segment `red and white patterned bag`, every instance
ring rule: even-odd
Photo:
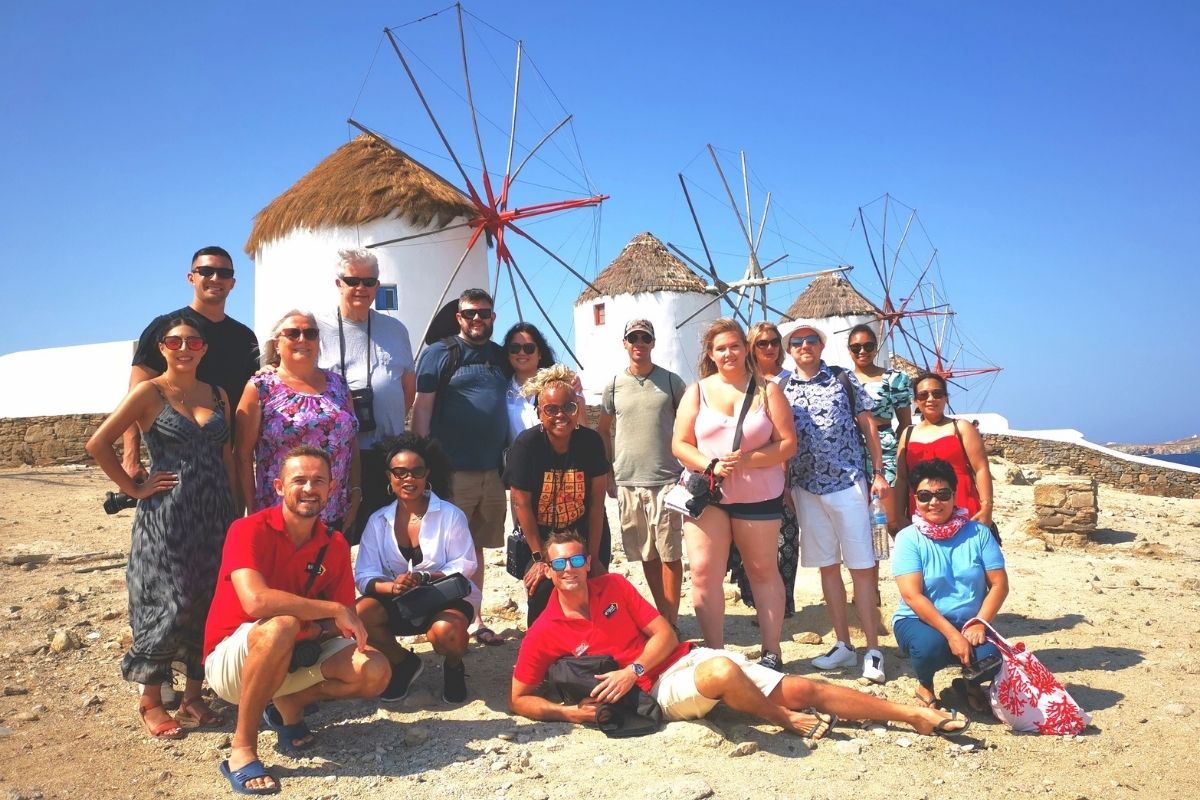
[[[1036,732],[1046,735],[1076,735],[1091,723],[1091,716],[1080,707],[1058,680],[1023,643],[1011,644],[983,619],[975,618],[963,625],[963,630],[977,622],[985,627],[987,639],[997,647],[1002,657],[1002,664],[989,689],[990,702],[996,716],[1015,731]]]

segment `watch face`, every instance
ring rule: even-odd
[[[643,676],[645,672],[645,668],[639,663],[634,662],[632,666],[636,675],[639,677]]]

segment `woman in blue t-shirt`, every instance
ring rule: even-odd
[[[1003,554],[988,527],[968,519],[965,509],[955,507],[956,475],[951,465],[937,458],[914,465],[910,473],[910,485],[916,487],[916,510],[911,525],[898,533],[892,557],[892,569],[902,598],[893,618],[893,628],[899,647],[910,654],[919,684],[915,699],[929,708],[938,705],[932,687],[935,673],[944,666],[961,663],[966,677],[954,680],[953,685],[975,710],[987,710],[986,697],[978,684],[993,677],[995,669],[980,671],[979,664],[1000,654],[985,638],[984,626],[976,624],[962,631],[962,626],[975,616],[991,622],[999,611],[1008,593],[1008,579]]]

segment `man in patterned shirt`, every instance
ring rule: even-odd
[[[821,356],[825,345],[824,333],[804,323],[788,334],[788,351],[798,366],[783,390],[792,406],[798,441],[797,454],[789,461],[789,481],[801,532],[801,565],[820,569],[823,594],[838,641],[827,653],[812,660],[821,671],[857,666],[857,654],[850,645],[846,591],[840,573],[841,562],[849,569],[855,587],[854,595],[868,647],[862,676],[876,683],[886,682],[882,654],[878,648],[878,624],[873,601],[876,595],[869,509],[870,493],[886,498],[890,489],[881,472],[882,455],[873,415],[874,402],[851,371],[826,365]],[[868,495],[867,479],[862,456],[864,440],[871,457],[875,476]]]

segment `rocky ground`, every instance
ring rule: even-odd
[[[802,740],[720,709],[703,723],[672,723],[648,739],[608,740],[596,730],[514,719],[506,713],[508,682],[521,634],[523,610],[518,584],[503,573],[502,550],[490,555],[486,601],[492,625],[511,639],[503,648],[472,647],[467,660],[471,702],[453,709],[440,704],[441,666],[425,644],[416,645],[428,667],[411,697],[398,708],[365,701],[329,705],[310,718],[321,740],[312,758],[296,760],[273,753],[274,733],[261,735],[263,758],[283,780],[286,796],[295,798],[438,797],[553,798],[584,793],[596,798],[864,798],[1036,795],[1057,798],[1186,797],[1200,793],[1200,782],[1185,766],[1197,736],[1200,623],[1200,501],[1145,497],[1101,489],[1101,530],[1088,548],[1053,548],[1024,534],[1032,488],[1004,484],[997,489],[998,519],[1004,531],[1012,591],[997,626],[1011,638],[1026,642],[1094,717],[1094,725],[1078,738],[1015,735],[997,723],[977,718],[968,735],[952,744],[898,727],[843,725],[811,749]],[[231,796],[216,767],[227,751],[232,724],[175,742],[148,741],[137,719],[135,692],[120,677],[119,664],[127,634],[123,569],[132,511],[108,518],[99,506],[108,482],[93,468],[52,468],[0,472],[0,789],[10,798]],[[828,646],[830,633],[815,574],[800,575],[796,616],[785,623],[787,670],[810,676],[808,660]],[[890,683],[870,691],[908,703],[916,681],[886,637]],[[749,609],[731,601],[728,626],[730,647],[756,651]],[[893,583],[884,581],[884,608],[894,608],[897,596]],[[698,634],[685,600],[684,636]],[[852,673],[827,677],[857,687]]]

